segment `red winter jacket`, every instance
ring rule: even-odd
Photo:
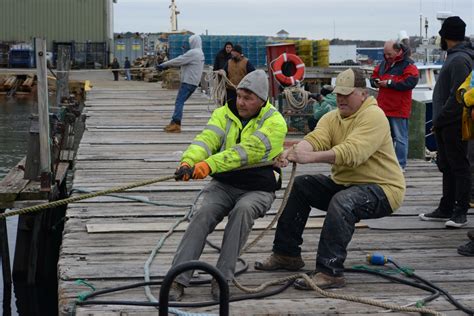
[[[387,80],[391,80],[391,81],[386,88],[380,87],[377,99],[379,105],[382,109],[387,117],[409,118],[411,112],[412,94],[412,90],[418,82],[419,74],[417,67],[413,64],[413,60],[408,57],[405,51],[401,58],[390,66],[385,59],[375,68],[370,82],[373,83],[373,79]]]

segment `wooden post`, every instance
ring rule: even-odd
[[[59,45],[58,49],[57,70],[57,83],[56,102],[56,106],[60,106],[64,97],[69,97],[69,89],[68,82],[69,78],[70,62],[71,53],[70,50],[70,46]]]
[[[30,116],[30,126],[28,142],[27,154],[25,164],[24,179],[33,180],[37,181],[40,177],[41,173],[40,169],[40,165],[39,152],[40,152],[39,145],[39,127],[38,116],[34,114]]]
[[[0,253],[2,261],[3,288],[3,310],[5,315],[11,314],[11,300],[12,282],[10,262],[9,250],[7,230],[6,220],[2,219],[0,222]],[[0,214],[6,210],[0,208]]]
[[[50,132],[48,94],[47,69],[46,62],[46,40],[39,38],[35,39],[36,54],[37,76],[38,102],[39,125],[40,135],[40,159],[41,181],[41,191],[45,191],[49,192],[51,189],[51,162],[50,139]]]

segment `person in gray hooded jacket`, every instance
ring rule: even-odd
[[[165,131],[171,133],[181,133],[181,120],[182,120],[184,104],[189,97],[193,94],[200,82],[203,70],[205,57],[202,48],[202,42],[199,35],[192,35],[189,39],[190,50],[182,55],[156,66],[158,70],[163,70],[169,67],[181,67],[181,84],[176,98],[174,111],[171,122],[164,128]]]

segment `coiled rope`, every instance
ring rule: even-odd
[[[302,110],[305,108],[308,103],[310,92],[306,91],[303,89],[299,87],[295,86],[290,86],[292,87],[285,87],[283,91],[283,93],[290,107],[296,110]]]
[[[205,76],[205,80],[209,83],[211,94],[211,98],[216,106],[221,106],[225,103],[227,95],[226,91],[226,87],[232,87],[236,89],[236,86],[229,80],[224,72],[212,71]]]

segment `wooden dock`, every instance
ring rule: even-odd
[[[213,106],[201,93],[195,93],[185,106],[182,134],[165,134],[162,129],[170,120],[177,91],[161,89],[159,83],[101,81],[92,83],[93,87],[86,100],[87,126],[78,152],[73,188],[92,191],[101,190],[156,177],[172,175],[182,152],[206,123]],[[173,223],[187,212],[188,207],[165,207],[111,197],[99,197],[69,205],[58,266],[60,315],[68,315],[78,295],[91,289],[75,281],[84,280],[99,290],[143,281],[143,267],[152,249]],[[447,290],[464,304],[474,308],[474,267],[472,258],[458,255],[455,249],[461,244],[467,242],[466,229],[447,230],[442,223],[422,223],[416,215],[435,209],[441,193],[441,176],[433,163],[422,161],[409,161],[406,176],[408,189],[404,204],[393,217],[361,223],[350,244],[346,268],[365,264],[365,254],[375,251],[384,253]],[[310,315],[333,314],[358,315],[376,314],[385,315],[381,308],[322,297],[313,292],[303,292],[290,288],[283,293],[260,300],[249,300],[230,304],[230,315]],[[427,296],[426,292],[363,274],[349,273],[347,277],[348,286],[333,292],[380,300],[401,305],[412,303]],[[139,198],[158,203],[190,204],[207,181],[174,182],[167,181],[131,190],[119,195]],[[249,270],[237,278],[244,286],[255,287],[265,282],[292,274],[285,272],[262,272],[253,270],[254,261],[270,255],[274,230],[242,257],[249,263]],[[152,307],[101,305],[76,306],[76,315],[157,315],[157,310]],[[324,213],[315,210],[304,235],[303,255],[308,271],[315,267],[315,252]],[[182,233],[181,228],[166,241],[151,267],[152,280],[161,280],[168,270]],[[137,288],[94,298],[99,300],[147,301],[143,288]],[[186,288],[185,302],[211,300],[209,284]],[[428,304],[430,308],[451,315],[462,315],[443,296]],[[278,191],[277,200],[266,217],[256,222],[259,228],[269,222],[281,203],[283,191]],[[299,166],[297,173],[321,172],[329,173],[329,166]],[[207,246],[201,259],[214,264],[219,254]],[[185,308],[187,312],[217,314],[218,306],[202,308]],[[219,245],[223,230],[216,230],[209,239]],[[159,296],[159,287],[152,287],[155,297]],[[255,229],[250,237],[251,241],[261,230]],[[285,172],[285,186],[290,173],[289,167]],[[470,227],[473,228],[474,218],[470,214]],[[239,292],[235,287],[231,287],[231,294]],[[407,313],[392,313],[400,316]]]

